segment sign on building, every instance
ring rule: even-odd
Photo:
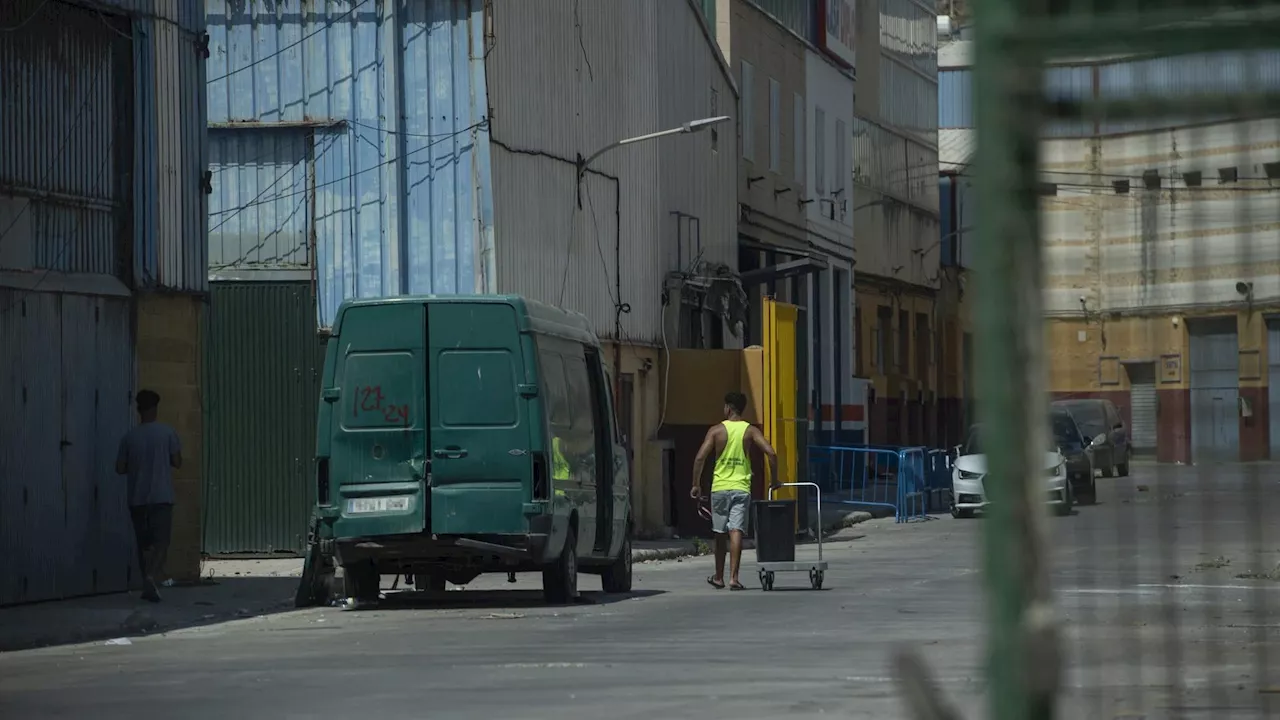
[[[855,14],[856,0],[822,0],[820,5],[818,37],[822,50],[847,68],[855,68]]]

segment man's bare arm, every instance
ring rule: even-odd
[[[760,430],[753,426],[747,431],[750,439],[764,454],[768,460],[771,482],[774,486],[780,484],[782,480],[779,474],[777,453]]]
[[[691,482],[691,497],[697,498],[703,495],[701,484],[706,462],[715,451],[715,436],[717,428],[712,426],[707,432],[694,460]]]

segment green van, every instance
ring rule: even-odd
[[[541,572],[546,601],[563,604],[578,597],[578,572],[601,575],[604,592],[629,592],[632,584],[630,487],[627,456],[612,410],[612,384],[599,345],[584,316],[513,296],[417,296],[348,301],[339,309],[327,347],[318,416],[316,489],[317,501],[297,605],[323,604],[340,596],[364,605],[378,600],[381,575],[403,575],[421,590],[443,590],[446,582],[462,586],[484,572]]]

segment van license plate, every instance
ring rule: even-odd
[[[355,498],[347,500],[347,514],[366,514],[396,512],[403,512],[410,509],[411,498],[406,496],[399,497],[361,498]]]

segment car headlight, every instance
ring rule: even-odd
[[[966,480],[976,480],[981,478],[983,474],[979,473],[970,472],[962,470],[958,470],[958,475],[959,479]]]

